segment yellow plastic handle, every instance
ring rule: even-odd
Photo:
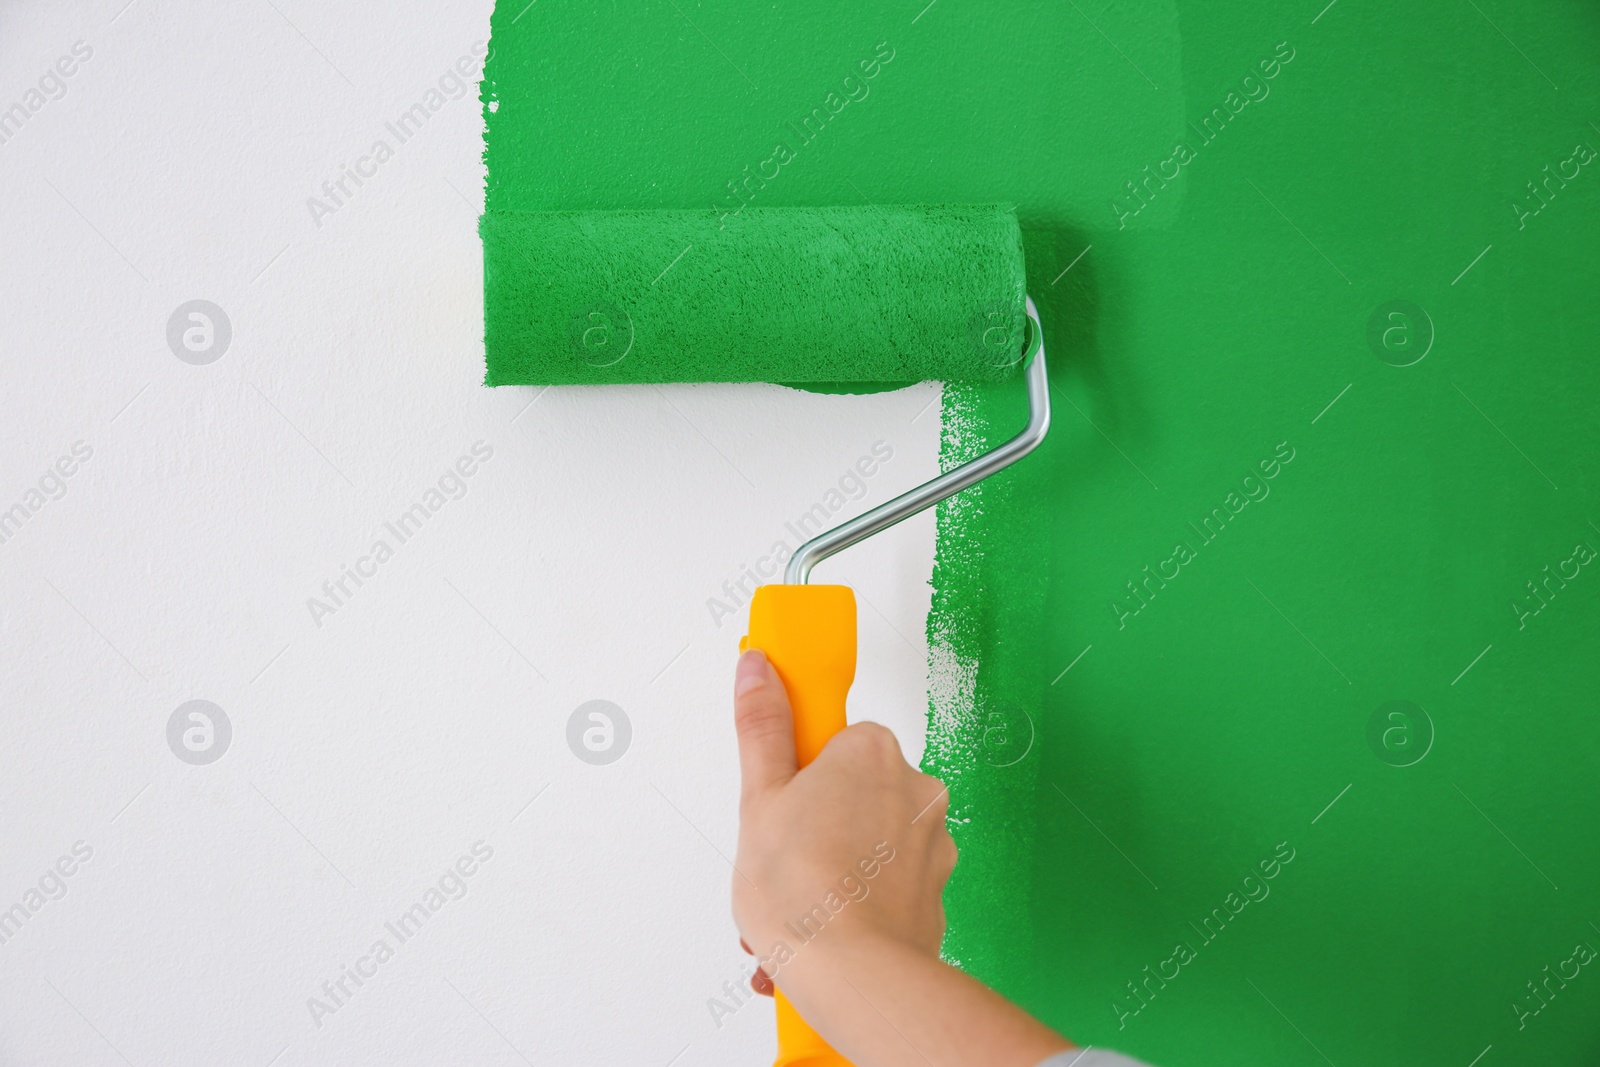
[[[793,709],[798,763],[803,767],[816,757],[828,740],[846,726],[845,701],[855,673],[857,648],[857,613],[853,593],[848,587],[835,585],[766,585],[757,589],[752,600],[748,635],[741,641],[741,649],[756,648],[764,652],[784,683]],[[779,989],[775,994],[779,1051],[774,1067],[850,1067],[849,1063],[803,1020]]]

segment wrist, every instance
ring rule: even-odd
[[[831,930],[797,948],[775,979],[777,986],[807,1021],[843,1054],[858,1062],[948,1065],[982,1063],[1000,1067],[1033,1067],[1052,1055],[1072,1045],[989,988],[922,947],[864,923],[860,928]]]
[[[936,956],[863,922],[847,923],[838,923],[807,939],[792,923],[783,929],[782,943],[790,950],[773,981],[795,1004],[824,1012],[842,999],[859,999],[858,991],[869,991],[889,980],[912,980],[925,969],[942,969],[947,966]]]

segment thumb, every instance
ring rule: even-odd
[[[743,796],[747,798],[755,793],[784,784],[797,773],[793,717],[785,687],[763,652],[752,648],[742,654],[736,667],[734,700],[736,729],[740,759]]]

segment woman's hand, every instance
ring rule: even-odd
[[[753,649],[741,657],[735,675],[735,712],[742,771],[741,819],[733,887],[734,916],[743,938],[772,969],[774,947],[784,944],[800,965],[804,956],[847,938],[868,936],[892,940],[937,959],[945,927],[942,893],[958,855],[945,823],[948,794],[940,781],[908,765],[891,731],[875,723],[853,724],[831,739],[817,758],[803,770],[797,768],[792,714],[785,688],[763,653]]]
[[[945,824],[947,792],[939,781],[908,766],[891,732],[875,723],[853,724],[834,736],[806,769],[797,768],[792,711],[782,681],[759,650],[744,653],[736,669],[735,710],[742,773],[741,818],[733,887],[734,918],[744,941],[806,1021],[857,1067],[1034,1067],[1069,1044],[989,988],[938,959],[945,923],[941,893],[956,863],[956,848]],[[759,971],[752,985],[770,993],[771,982]]]

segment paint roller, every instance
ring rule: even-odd
[[[808,582],[816,563],[980,481],[1035,449],[1049,429],[1049,400],[1043,339],[1036,309],[1026,293],[1021,234],[1013,207],[993,204],[743,209],[735,214],[690,210],[532,212],[492,210],[479,221],[484,250],[486,385],[527,385],[769,381],[797,385],[850,382],[884,386],[927,380],[1025,381],[1028,423],[1013,439],[801,545],[787,562],[783,582],[756,589],[742,648],[762,649],[787,687],[794,713],[797,756],[804,767],[846,723],[846,698],[855,674],[857,610],[849,587]],[[848,1067],[848,1063],[808,1026],[779,989],[776,994],[779,1067]]]

